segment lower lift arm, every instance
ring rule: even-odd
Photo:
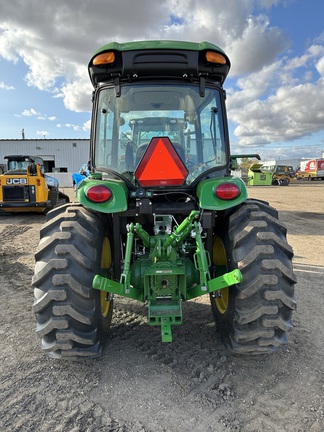
[[[182,324],[182,301],[192,299],[227,287],[241,282],[242,278],[241,272],[237,269],[212,279],[209,271],[210,259],[202,241],[200,225],[196,220],[199,216],[199,212],[194,211],[169,235],[150,237],[140,224],[129,224],[128,231],[123,272],[119,282],[110,279],[96,274],[93,283],[93,288],[142,301],[148,301],[148,307],[149,325],[161,325],[162,342],[172,342],[171,325]],[[135,281],[131,281],[131,261],[133,249],[134,230],[144,245],[151,250],[150,256],[143,264],[143,274]],[[187,286],[188,260],[180,258],[178,252],[183,242],[189,235],[196,240],[196,251],[194,255],[194,266],[199,274],[199,279]]]

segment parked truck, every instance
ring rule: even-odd
[[[24,155],[10,155],[3,158],[7,161],[7,165],[4,169],[4,173],[0,175],[0,210],[7,212],[31,212],[44,213],[53,208],[60,203],[65,202],[69,202],[69,197],[59,190],[59,181],[53,177],[43,173],[44,166],[42,158],[36,156]]]
[[[77,188],[78,203],[62,205],[49,212],[40,233],[41,239],[35,255],[34,290],[34,309],[38,334],[42,340],[42,348],[52,358],[76,360],[96,357],[101,354],[111,324],[114,302],[121,296],[147,304],[147,324],[159,327],[162,343],[170,343],[183,319],[183,302],[208,294],[217,327],[228,349],[235,353],[258,354],[273,352],[286,341],[286,334],[292,327],[292,313],[295,308],[294,287],[296,280],[292,265],[293,252],[286,239],[286,228],[278,217],[278,212],[266,202],[248,198],[244,181],[231,175],[239,155],[231,155],[223,85],[230,68],[230,60],[220,48],[208,42],[143,41],[126,43],[110,43],[100,48],[92,57],[87,68],[94,88],[90,151],[90,176],[84,179]]]
[[[324,160],[322,157],[321,159],[317,159],[303,160],[300,163],[300,167],[296,173],[296,178],[299,180],[303,179],[312,180],[324,180]]]

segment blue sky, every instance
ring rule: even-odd
[[[222,47],[231,59],[232,69],[225,86],[228,96],[227,103],[232,149],[233,153],[259,153],[263,159],[275,158],[280,159],[320,157],[324,146],[324,0],[202,0],[167,0],[163,2],[150,0],[137,0],[136,4],[130,0],[74,0],[38,1],[0,0],[0,139],[20,139],[24,128],[26,139],[57,138],[88,138],[90,133],[91,87],[87,72],[87,62],[99,46],[114,40],[121,42],[146,39],[207,40]]]

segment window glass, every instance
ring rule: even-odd
[[[97,168],[109,169],[126,176],[135,183],[134,172],[153,137],[169,137],[174,147],[189,171],[186,183],[190,183],[203,172],[211,168],[225,165],[226,161],[224,134],[219,92],[217,88],[206,88],[204,97],[200,97],[198,86],[190,85],[165,85],[151,83],[147,85],[127,85],[122,87],[120,97],[116,97],[114,88],[104,87],[100,90],[97,112],[95,146],[95,164]]]

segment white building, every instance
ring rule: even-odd
[[[89,160],[90,144],[90,139],[8,139],[0,139],[0,165],[5,165],[4,157],[8,155],[19,155],[40,156],[44,161],[44,166],[45,172],[58,179],[61,187],[72,187],[72,172],[78,171],[81,165],[85,163]]]
[[[292,166],[294,170],[296,170],[300,167],[300,163],[302,159],[301,158],[299,159],[286,159],[272,160],[264,161],[260,162],[267,166],[277,165],[281,165]]]

